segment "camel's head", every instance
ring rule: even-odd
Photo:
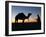
[[[29,17],[33,14],[29,13],[28,16]]]

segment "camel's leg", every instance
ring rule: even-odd
[[[15,21],[18,23],[18,20]]]
[[[17,22],[18,24],[18,19]]]
[[[29,18],[28,21],[29,23]]]
[[[15,23],[18,23],[18,20],[15,20]]]
[[[23,22],[24,24],[24,19]]]
[[[16,24],[16,19],[15,22]]]

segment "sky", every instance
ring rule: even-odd
[[[35,7],[29,6],[31,7],[27,6],[12,6],[12,18],[16,18],[14,17],[19,13],[23,12],[27,17],[28,15],[28,13],[32,13],[32,16],[31,14],[30,18],[33,17],[37,18],[37,15],[38,13],[41,18],[41,7]]]

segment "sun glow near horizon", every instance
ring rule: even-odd
[[[34,22],[36,22],[38,21],[34,18],[30,18],[32,19],[26,19],[25,18],[24,23]],[[24,21],[19,19],[18,18],[18,23],[22,23]],[[12,23],[16,23],[14,22],[16,21],[14,17],[12,20]]]

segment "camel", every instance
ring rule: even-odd
[[[15,23],[17,21],[18,23],[18,19],[19,19],[23,20],[23,24],[24,22],[24,20],[27,19],[30,17],[31,13],[28,14],[28,16],[25,16],[24,13],[18,13],[20,14],[16,15],[15,19]]]

